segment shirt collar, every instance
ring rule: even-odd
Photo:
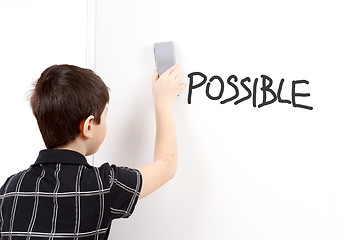
[[[70,150],[64,149],[45,149],[47,150],[42,150],[40,151],[37,159],[34,165],[36,165],[44,163],[62,163],[78,165],[85,165],[89,167],[92,167],[88,163],[85,157],[85,156],[78,152]]]

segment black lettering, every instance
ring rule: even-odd
[[[285,79],[281,79],[277,93],[277,97],[279,102],[282,103],[286,103],[291,104],[291,101],[289,100],[283,100],[281,97],[281,93],[284,80]]]
[[[198,88],[204,84],[207,80],[207,79],[206,75],[200,72],[193,72],[188,75],[189,79],[189,83],[188,100],[188,104],[191,104],[192,90]],[[200,76],[204,79],[201,82],[195,85],[193,85],[193,80],[196,75]]]
[[[273,82],[271,78],[265,75],[261,75],[262,79],[263,79],[262,83],[262,87],[261,89],[263,92],[263,103],[258,106],[260,108],[266,105],[267,105],[271,104],[277,100],[277,98],[275,92],[271,89],[272,83]],[[272,100],[268,101],[266,101],[266,97],[267,93],[265,92],[270,92],[272,94],[273,98]],[[266,80],[268,80],[269,84],[267,86],[266,84]]]
[[[224,90],[224,83],[222,79],[220,79],[222,78],[218,76],[214,76],[210,78],[208,84],[207,82],[206,90],[206,94],[209,99],[214,100],[218,100],[222,97]],[[218,96],[214,97],[210,95],[210,87],[213,80],[214,80],[216,79],[220,82],[221,86],[220,91]]]
[[[257,86],[258,78],[255,78],[254,84],[253,87],[253,107],[256,107],[256,92]]]
[[[236,81],[237,83],[238,79],[235,75],[232,75],[227,79],[227,83],[232,86],[235,90],[235,95],[231,97],[220,102],[222,104],[224,104],[235,99],[239,96],[239,91],[237,87],[234,83],[231,82],[231,81],[233,78],[235,83]]]
[[[240,82],[241,86],[247,91],[248,95],[234,102],[235,106],[236,105],[250,98],[251,98],[252,94],[251,91],[245,84],[246,80],[247,82],[251,82],[251,81],[250,77],[247,77],[243,79]]]
[[[310,95],[310,93],[296,93],[295,89],[296,85],[297,84],[306,83],[304,84],[308,84],[310,83],[306,80],[297,80],[292,82],[292,98],[293,106],[296,107],[302,108],[310,110],[313,110],[313,107],[299,104],[298,105],[295,101],[295,97],[309,97]]]

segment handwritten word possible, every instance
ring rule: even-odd
[[[283,99],[281,97],[282,88],[285,80],[281,79],[276,93],[273,89],[273,80],[269,76],[261,75],[261,79],[262,81],[260,91],[262,91],[263,98],[261,103],[257,105],[256,99],[257,93],[257,87],[259,79],[256,77],[251,86],[249,86],[252,82],[249,76],[239,81],[236,75],[232,75],[227,78],[226,84],[230,87],[234,89],[235,93],[234,95],[228,98],[221,100],[220,103],[223,104],[233,101],[235,105],[252,98],[253,106],[254,107],[258,106],[260,108],[275,102],[291,104],[294,107],[302,108],[312,110],[313,107],[304,105],[297,103],[296,97],[309,97],[310,93],[300,93],[296,92],[296,86],[300,84],[309,84],[308,80],[296,80],[292,81],[291,95],[293,99],[289,100]],[[193,72],[188,75],[189,79],[188,104],[191,104],[192,95],[194,90],[203,86],[207,82],[205,89],[206,96],[211,100],[220,100],[223,96],[225,88],[224,80],[220,77],[215,75],[208,79],[206,75],[200,72]],[[238,85],[246,91],[247,95],[239,99],[239,90]],[[216,81],[220,83],[220,90],[216,88],[219,84],[211,84]],[[194,84],[194,79],[201,79],[196,81],[198,83]],[[268,95],[272,95],[270,99],[266,99]]]

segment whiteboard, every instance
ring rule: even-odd
[[[109,1],[38,1],[13,0],[2,2],[0,9],[0,57],[1,75],[0,104],[3,113],[0,122],[2,127],[0,179],[3,183],[8,175],[27,168],[44,146],[26,98],[27,91],[45,68],[53,64],[67,63],[95,69],[111,89],[111,99],[108,117],[108,134],[102,147],[95,157],[96,166],[107,161],[136,168],[152,160],[155,135],[155,125],[151,91],[151,77],[155,67],[152,51],[153,43],[171,40],[175,43],[176,57],[185,74],[185,82],[189,84],[188,74],[202,72],[209,80],[214,76],[220,76],[224,83],[223,96],[218,100],[210,100],[206,94],[207,82],[192,91],[191,104],[188,104],[189,88],[176,99],[174,105],[179,151],[179,165],[176,177],[162,188],[139,202],[132,217],[125,220],[114,221],[110,238],[115,239],[301,239],[360,239],[360,227],[359,154],[357,150],[360,130],[358,104],[360,38],[358,28],[359,19],[357,1],[250,1],[131,1],[127,2]],[[298,103],[314,107],[310,110],[295,107],[291,104],[277,102],[258,108],[263,101],[262,74],[274,80],[272,88],[276,93],[283,78],[281,98],[292,101],[292,81],[307,80],[308,84],[303,83],[296,85],[296,93],[311,93],[308,97],[295,97]],[[245,82],[251,91],[257,77],[257,105],[253,107],[253,97],[236,105],[235,101],[247,96],[247,91],[239,83],[248,76],[251,81]],[[239,97],[224,104],[219,103],[237,93],[227,81],[232,74],[238,77]],[[220,81],[214,80],[209,86],[209,95],[217,97],[221,88]],[[271,100],[271,93],[267,92],[267,99]],[[96,46],[95,54],[89,49]]]
[[[142,1],[97,1],[96,70],[112,91],[108,116],[108,134],[102,147],[95,157],[95,165],[108,161],[121,165],[137,167],[152,161],[155,135],[155,125],[151,91],[151,77],[154,70],[153,47],[154,42],[174,41],[176,58],[185,75],[184,81],[189,85],[189,74],[201,71],[208,79],[218,75],[224,81],[224,90],[221,100],[211,100],[206,94],[207,82],[200,87],[192,90],[191,104],[188,104],[189,87],[174,102],[179,154],[179,165],[176,177],[164,187],[139,202],[132,217],[113,223],[110,239],[252,239],[256,240],[271,239],[332,239],[360,239],[359,140],[359,67],[360,41],[358,5],[355,1],[202,1]],[[261,74],[273,79],[273,89],[275,94],[282,78],[284,79],[280,98],[292,101],[292,81],[305,80],[309,83],[296,84],[296,93],[309,93],[311,96],[295,96],[296,102],[314,108],[310,110],[277,101],[259,108],[263,98]],[[235,105],[234,100],[223,104],[219,102],[234,95],[236,90],[226,82],[230,75],[237,75],[238,99],[247,96],[247,90],[240,85],[240,80],[249,77],[252,82],[245,82],[251,91],[257,77],[256,107],[252,98]],[[207,92],[215,98],[220,94],[221,82],[213,79]],[[202,80],[198,76],[193,80],[198,84]],[[267,99],[271,100],[271,92],[266,92]]]

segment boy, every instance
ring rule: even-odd
[[[186,87],[182,81],[183,76],[177,64],[170,68],[159,77],[155,70],[152,80],[152,87],[156,119],[156,137],[154,158],[153,162],[138,169],[133,169],[111,165],[107,163],[98,168],[88,165],[85,156],[93,154],[97,151],[103,141],[106,134],[106,116],[109,99],[108,89],[102,80],[93,71],[70,65],[54,65],[45,70],[37,81],[30,99],[32,109],[37,121],[47,149],[40,152],[36,162],[27,169],[8,178],[0,190],[0,240],[37,239],[107,239],[112,220],[116,218],[127,218],[132,214],[138,199],[146,196],[170,180],[175,174],[177,162],[177,149],[174,122],[172,112],[172,104],[176,96]]]

